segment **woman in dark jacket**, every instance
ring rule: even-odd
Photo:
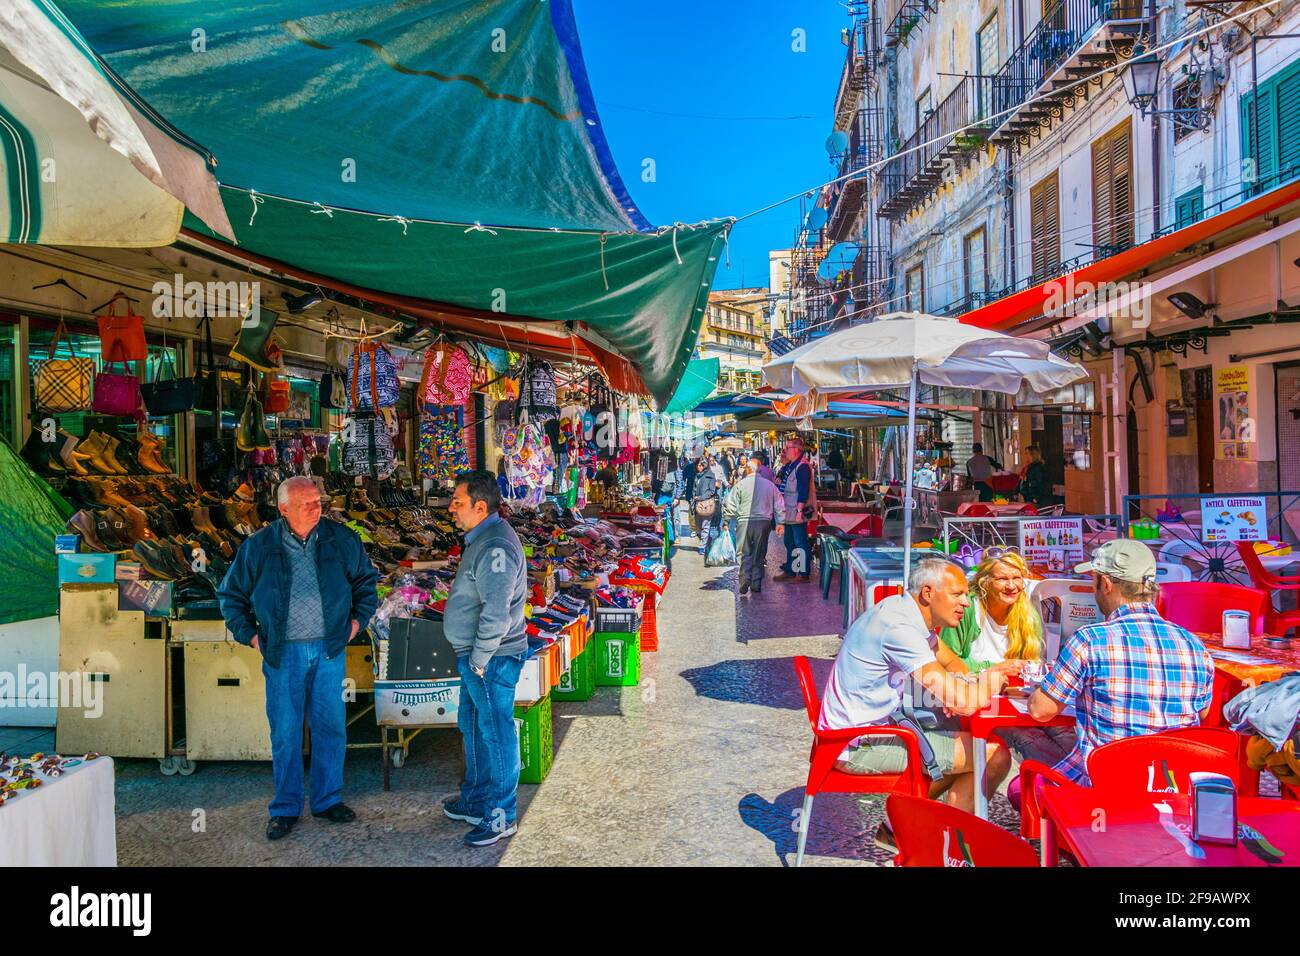
[[[716,534],[721,522],[722,503],[720,499],[717,478],[710,468],[704,467],[695,478],[694,491],[694,508],[697,515],[697,524],[698,534],[701,540],[701,554],[707,555],[709,543]],[[711,515],[700,515],[699,510],[702,506],[713,509]]]
[[[1027,463],[1018,489],[1024,501],[1032,503],[1038,508],[1049,507],[1054,503],[1045,466],[1042,460],[1040,449],[1032,445],[1026,448]]]

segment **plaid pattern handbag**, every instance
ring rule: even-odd
[[[88,357],[76,356],[74,340],[69,336],[68,341],[73,357],[66,359],[54,359],[59,340],[67,333],[64,323],[61,318],[54,339],[49,348],[47,358],[38,368],[35,378],[35,400],[37,408],[43,411],[58,413],[85,411],[91,408],[91,385],[94,373],[93,361]]]

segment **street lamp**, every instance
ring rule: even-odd
[[[1164,110],[1154,109],[1163,65],[1159,57],[1152,53],[1146,53],[1131,60],[1123,72],[1123,80],[1128,101],[1143,116],[1170,116],[1181,117],[1180,123],[1198,130],[1205,130],[1210,127],[1212,120],[1211,110],[1201,107],[1179,108]]]

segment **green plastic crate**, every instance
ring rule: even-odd
[[[638,633],[597,632],[592,639],[596,650],[596,686],[638,686],[640,673],[640,649]]]
[[[528,706],[516,706],[514,710],[515,724],[519,739],[521,769],[519,779],[520,783],[541,784],[549,773],[553,762],[552,709],[550,694],[541,700]]]
[[[593,694],[596,684],[596,672],[597,646],[593,638],[584,651],[573,660],[569,671],[562,675],[559,683],[551,692],[554,699],[565,701],[588,701]]]

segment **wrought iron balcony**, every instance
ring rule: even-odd
[[[1101,85],[1107,69],[1131,54],[1136,38],[1147,27],[1142,0],[1063,0],[1048,12],[993,77],[991,95],[992,141],[1000,145],[1021,144],[1078,100],[1087,98],[1090,87]],[[1080,83],[1085,77],[1093,82]]]
[[[850,126],[848,147],[840,159],[837,178],[856,174],[832,187],[826,233],[831,242],[842,240],[848,227],[852,226],[860,209],[867,180],[867,168],[881,160],[883,109],[863,109],[857,111]]]
[[[835,119],[837,128],[842,128],[851,120],[859,95],[866,89],[875,85],[876,71],[882,60],[879,43],[880,29],[879,19],[874,16],[862,16],[856,20],[849,31],[845,63],[837,90],[835,101]]]
[[[962,167],[983,147],[989,132],[989,125],[984,119],[990,112],[991,78],[966,76],[902,145],[895,156],[883,167],[881,178],[881,198],[878,215],[893,219],[900,218],[918,205],[942,183],[945,177]]]
[[[903,0],[894,18],[888,25],[884,34],[885,46],[889,47],[904,43],[913,30],[919,26],[927,16],[937,10],[939,0]]]
[[[849,281],[854,304],[848,315],[852,323],[858,323],[880,312],[887,297],[890,274],[888,264],[888,247],[862,244],[854,262]]]

